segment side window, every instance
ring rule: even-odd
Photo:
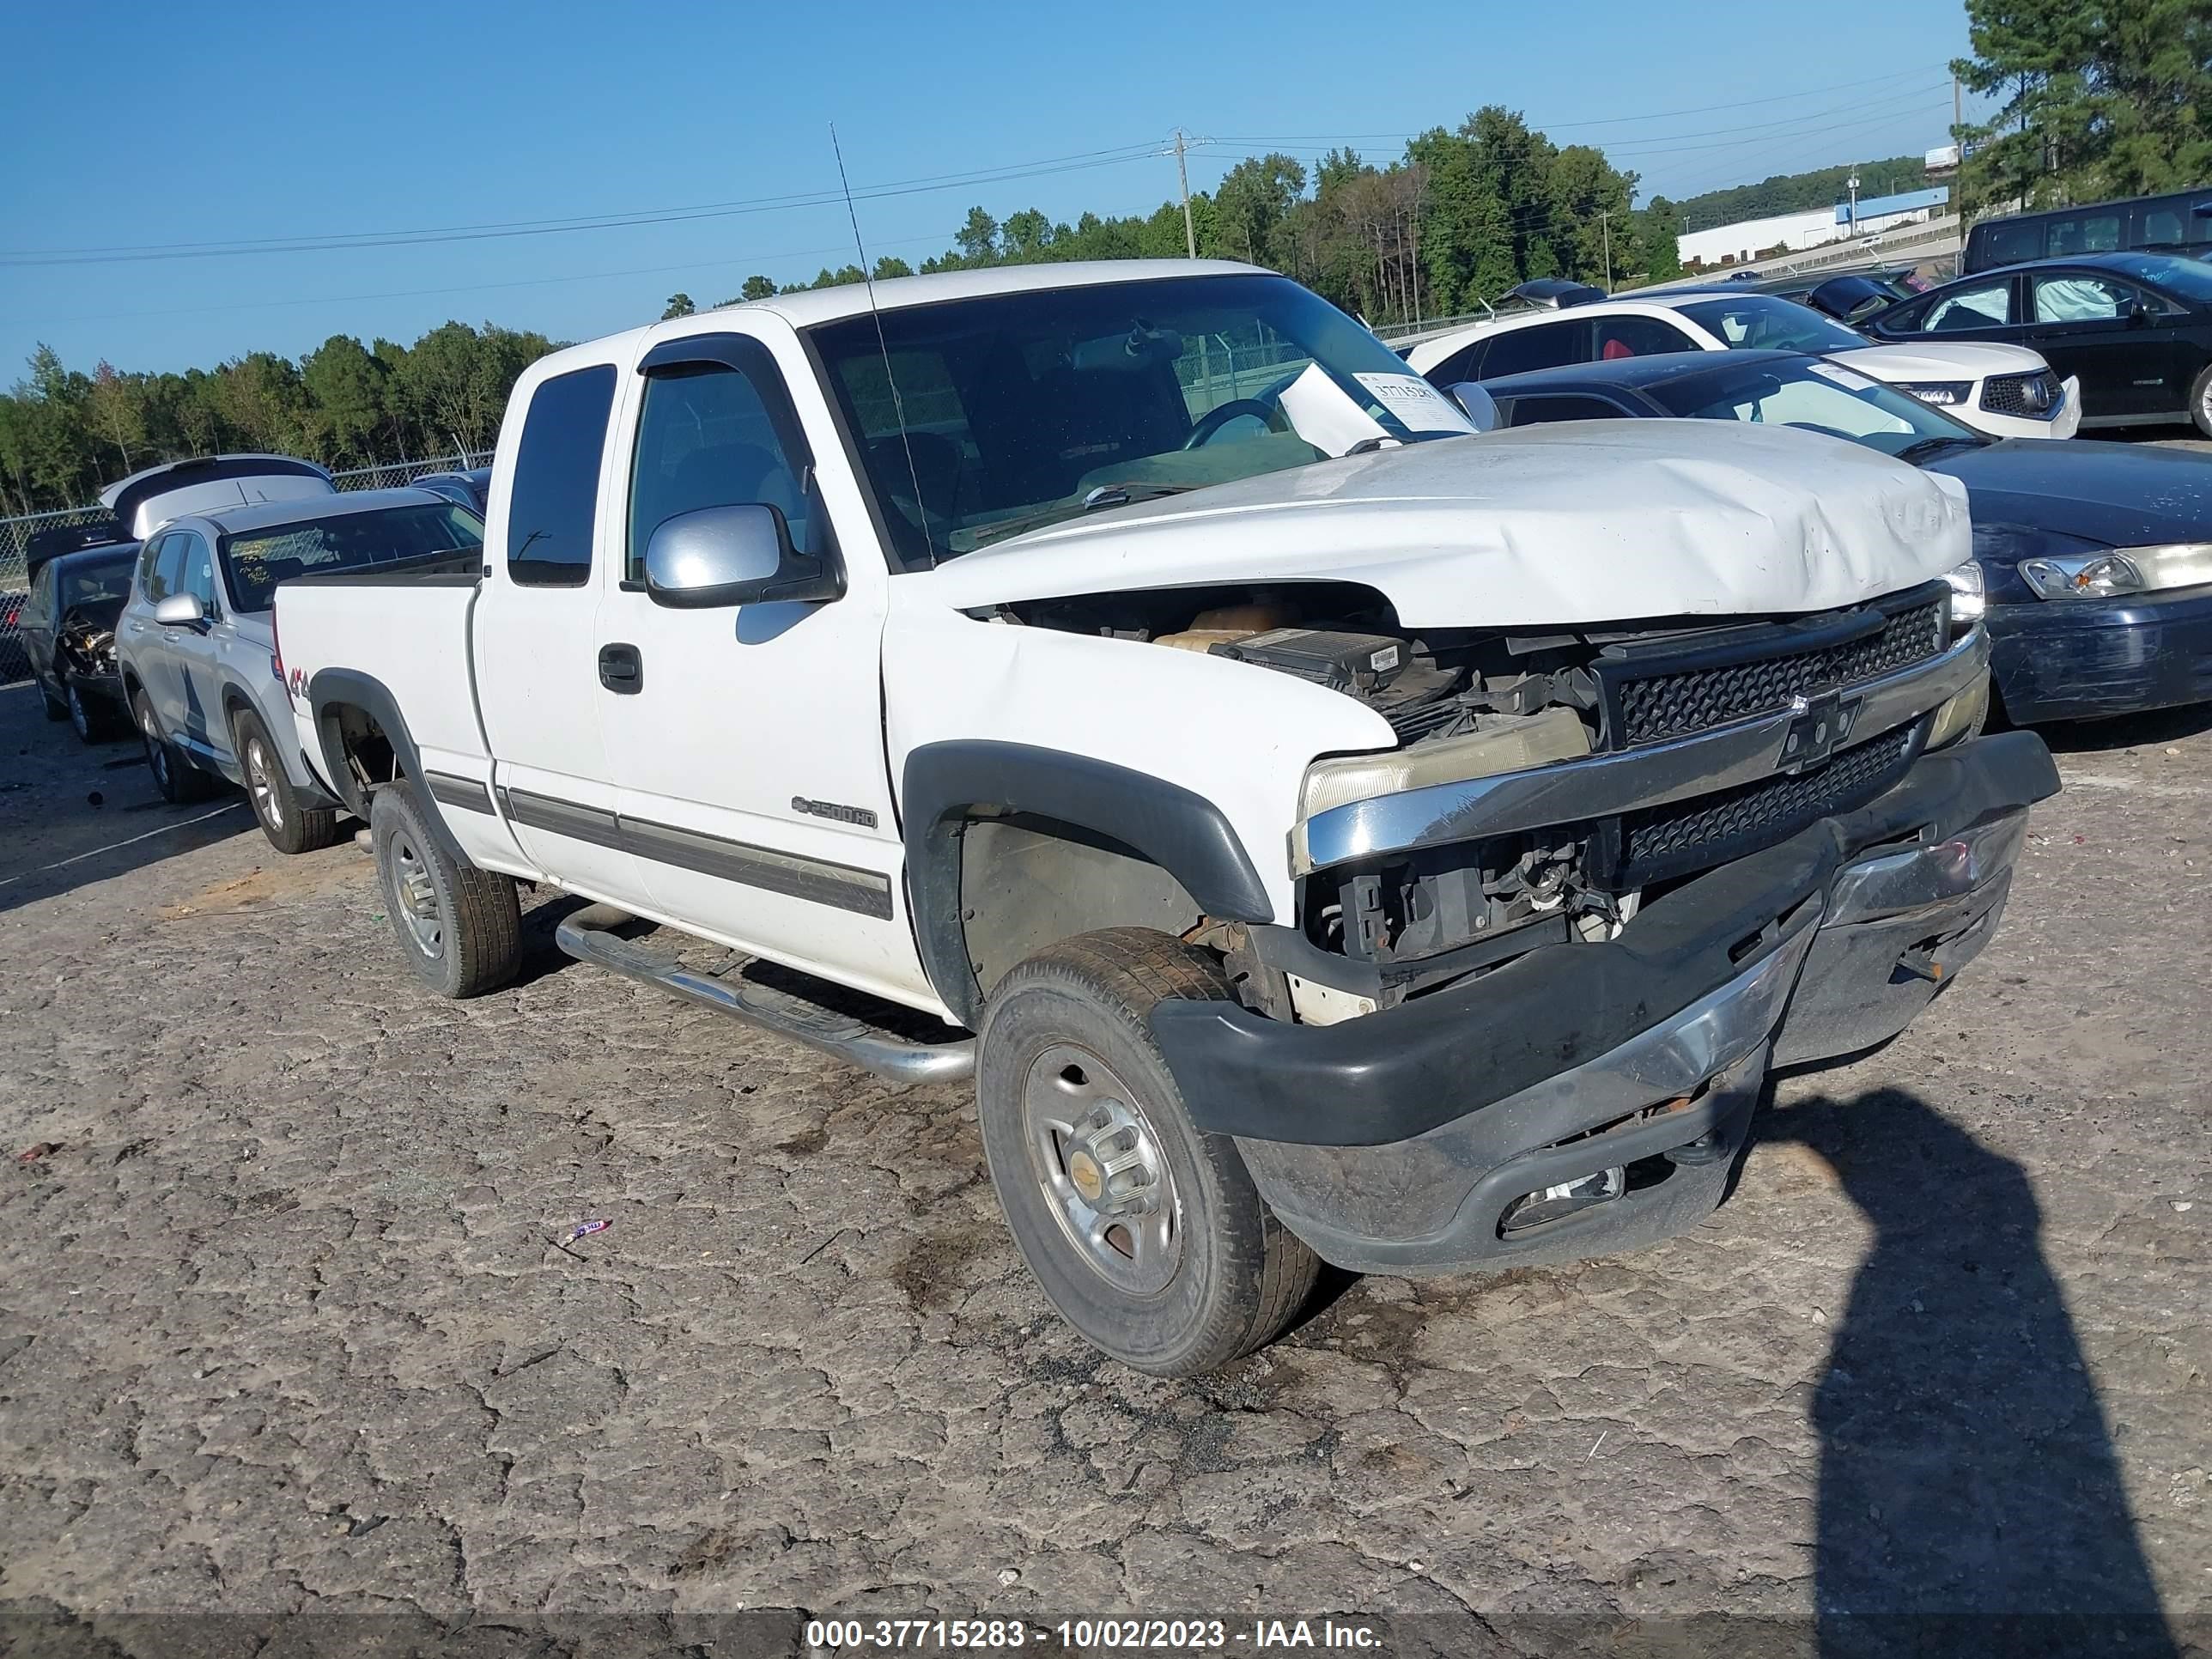
[[[1984,242],[1975,263],[1986,269],[2045,258],[2044,221],[2032,220],[2001,222],[1975,229],[1974,236]]]
[[[18,628],[45,626],[54,588],[53,564],[50,562],[41,566],[33,582],[27,599],[18,617]]]
[[[2189,241],[2181,211],[2172,206],[2139,210],[2139,229],[2134,243],[2135,247],[2148,249],[2179,247]]]
[[[2012,281],[2008,276],[1990,283],[1960,289],[1935,300],[1923,316],[1919,326],[1927,332],[1943,332],[2008,325],[2016,320],[2013,314]]]
[[[1486,380],[1523,372],[1559,367],[1589,360],[1589,324],[1583,319],[1515,329],[1492,337],[1483,366],[1483,378]]]
[[[147,540],[141,550],[137,562],[137,585],[141,599],[149,605],[156,603],[166,595],[166,585],[159,572],[158,562],[167,538],[154,536]]]
[[[1484,337],[1447,357],[1431,369],[1425,377],[1434,385],[1443,386],[1480,379],[1485,352],[1491,341]]]
[[[180,570],[173,591],[198,597],[206,615],[212,617],[219,613],[212,553],[206,538],[194,532],[183,532],[176,536],[180,546]]]
[[[2124,317],[2139,295],[2125,283],[2086,273],[2038,275],[2033,281],[2033,313],[2037,321],[2052,323],[2108,322]]]
[[[187,538],[182,532],[173,532],[161,538],[156,546],[155,563],[146,596],[149,603],[155,603],[179,591]]]
[[[1543,395],[1520,398],[1513,402],[1510,424],[1516,428],[1547,422],[1623,418],[1626,411],[1597,397],[1576,395]]]
[[[2057,258],[2085,253],[2117,252],[2121,243],[2121,218],[2117,213],[2066,217],[2051,221],[2048,225],[2047,257]]]
[[[808,503],[799,469],[793,466],[754,376],[722,362],[675,364],[647,374],[632,476],[626,578],[641,578],[646,550],[653,532],[667,519],[706,507],[763,503],[778,508],[789,527],[793,546],[813,552]]]
[[[1696,343],[1675,325],[1656,319],[1632,316],[1596,319],[1596,352],[1601,360],[1696,350]]]
[[[520,585],[580,587],[589,580],[601,461],[617,379],[612,365],[599,365],[547,379],[532,396],[516,456],[507,518],[507,573]]]

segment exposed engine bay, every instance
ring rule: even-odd
[[[94,617],[78,609],[72,609],[62,617],[55,636],[55,667],[79,678],[109,678],[116,673],[114,616]]]
[[[1748,714],[1779,709],[1936,653],[1949,639],[1947,591],[1940,582],[1843,611],[1797,617],[1658,620],[1543,631],[1407,629],[1381,592],[1358,584],[1319,582],[1124,592],[1004,605],[989,612],[1000,620],[1198,652],[1297,678],[1353,698],[1380,714],[1398,739],[1395,749],[1316,760],[1304,778],[1301,820],[1348,803],[1437,782],[1486,776],[1692,734]],[[1613,937],[1646,901],[1686,877],[1783,838],[1822,814],[1858,805],[1901,774],[1929,733],[1923,724],[1878,734],[1847,732],[1849,763],[1733,792],[1553,830],[1434,847],[1315,871],[1301,883],[1300,932],[1315,950],[1358,965],[1381,1006],[1554,941]]]

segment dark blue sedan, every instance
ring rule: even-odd
[[[1662,417],[1723,419],[1790,425],[1866,445],[1961,481],[1968,494],[1975,534],[1973,566],[1954,575],[1956,617],[1982,616],[1991,636],[1993,679],[2006,716],[2019,723],[2117,715],[2212,700],[2212,457],[2183,451],[2080,440],[1989,440],[1911,397],[1832,362],[1792,352],[1739,351],[1724,354],[1669,354],[1580,364],[1484,381],[1504,426],[1566,420]]]

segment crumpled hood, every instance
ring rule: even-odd
[[[1961,342],[1928,344],[1884,344],[1830,354],[1832,359],[1887,383],[1980,380],[1988,376],[2034,372],[2049,367],[2041,355],[2027,348],[2002,343]]]
[[[1856,444],[1797,430],[1704,421],[1625,420],[1565,423],[1437,441],[1288,470],[1092,515],[1000,542],[908,579],[952,608],[1074,595],[1217,583],[1340,580],[1378,588],[1409,628],[1569,625],[1668,617],[1789,613],[1844,606],[1933,579],[1970,557],[1971,538],[1963,487]]]
[[[2010,440],[1945,453],[1929,461],[1928,470],[1950,475],[1967,486],[1974,520],[1985,530],[2016,526],[2029,540],[2047,532],[2102,545],[2134,546],[2212,540],[2212,458],[2180,449],[2086,440],[2061,441]]]

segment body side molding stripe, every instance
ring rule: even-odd
[[[432,771],[423,773],[423,781],[434,799],[444,805],[485,815],[492,815],[494,811],[489,791],[484,784],[477,781]]]

